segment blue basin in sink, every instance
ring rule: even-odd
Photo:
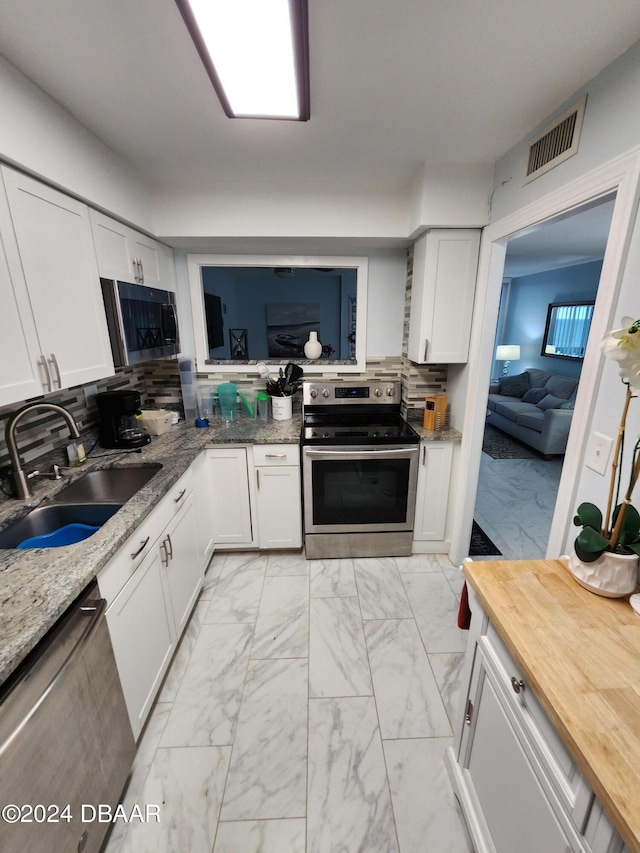
[[[57,533],[67,526],[82,526],[92,528],[90,536],[121,508],[122,503],[82,504],[49,504],[38,507],[0,531],[0,549],[17,548],[28,539],[40,539]],[[63,544],[72,544],[71,542],[55,541],[55,537],[52,544],[32,544],[21,547],[58,547]],[[65,533],[71,536],[80,532],[76,529]],[[60,532],[59,541],[66,535]],[[72,541],[82,541],[78,538]]]

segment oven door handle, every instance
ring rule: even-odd
[[[344,456],[355,457],[380,456],[401,454],[405,455],[418,452],[418,446],[413,447],[408,447],[393,449],[350,450],[338,450],[322,449],[318,450],[305,447],[303,452],[308,455],[323,456]]]

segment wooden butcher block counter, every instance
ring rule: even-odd
[[[610,599],[593,594],[577,584],[562,560],[465,562],[464,574],[479,602],[569,751],[629,849],[640,852],[640,618],[625,599]]]

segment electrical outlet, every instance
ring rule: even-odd
[[[89,406],[90,398],[93,398],[98,393],[96,384],[90,384],[92,385],[87,385],[83,387],[84,392],[85,402],[87,406]]]
[[[607,436],[597,432],[592,432],[587,449],[586,462],[586,466],[600,475],[604,475],[607,470],[611,450],[613,443],[613,439]]]

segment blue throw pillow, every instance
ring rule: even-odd
[[[545,410],[553,408],[560,408],[565,401],[551,394],[547,394],[542,400],[537,403],[537,406],[541,409]]]
[[[539,403],[548,393],[546,388],[531,388],[523,395],[522,400],[524,402],[529,402],[535,404]]]
[[[529,388],[529,377],[526,372],[512,377],[510,376],[505,377],[500,380],[500,395],[521,398]]]

